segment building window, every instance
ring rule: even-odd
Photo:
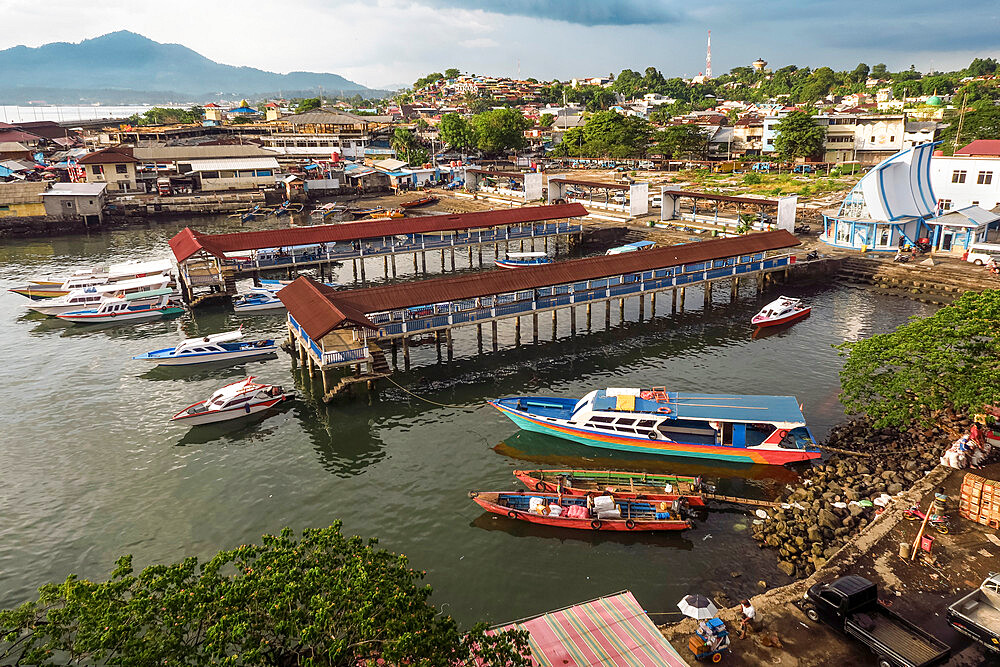
[[[875,143],[876,137],[875,139],[875,135],[871,135],[870,139],[870,143]]]
[[[973,200],[971,203],[971,205],[976,206],[978,206],[980,202],[977,200]]]
[[[965,183],[967,172],[966,170],[954,170],[952,177],[952,183]]]
[[[941,211],[947,211],[951,209],[952,204],[952,200],[948,199],[941,199],[938,203],[939,207]],[[963,178],[964,180],[964,175]]]
[[[71,201],[67,201],[63,204],[68,208],[72,208],[73,205]]]
[[[104,172],[103,165],[92,165],[91,167],[94,175],[103,175]]]
[[[984,184],[988,185],[992,183],[993,171],[980,171],[977,176],[977,184],[983,185]]]
[[[116,173],[119,174],[127,174],[128,172],[127,165],[125,164],[117,164],[116,167]]]
[[[890,138],[890,142],[894,142],[895,138],[894,135],[891,135]]]

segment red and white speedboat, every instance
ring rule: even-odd
[[[798,320],[810,315],[811,307],[803,305],[800,299],[782,296],[767,305],[751,319],[753,325],[760,327],[780,325]]]
[[[182,422],[192,425],[198,425],[226,421],[244,417],[265,411],[293,398],[295,393],[285,391],[278,385],[259,384],[253,381],[257,378],[252,376],[218,389],[210,398],[191,405],[173,416],[170,421]]]

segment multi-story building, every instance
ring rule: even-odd
[[[985,209],[992,209],[1000,205],[1000,140],[976,140],[956,151],[953,156],[944,156],[940,150],[936,152],[931,165],[931,182],[939,209],[943,212],[975,205]]]

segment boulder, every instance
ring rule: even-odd
[[[788,561],[783,560],[779,560],[777,564],[779,570],[785,574],[790,577],[794,576],[796,570],[795,565]]]
[[[822,527],[826,527],[836,531],[839,527],[840,523],[834,513],[828,509],[824,508],[819,511],[818,518],[818,525]]]
[[[896,483],[892,483],[887,486],[886,492],[891,495],[895,495],[902,492],[903,488],[902,484]]]
[[[863,514],[864,510],[861,506],[852,504],[848,506],[848,510],[851,515],[856,517]]]

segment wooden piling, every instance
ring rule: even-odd
[[[713,286],[712,281],[707,281],[704,286],[704,307],[707,309],[711,307],[712,303],[712,288]]]
[[[404,370],[408,371],[410,368],[410,360],[409,343],[408,336],[404,336],[402,339],[402,347],[404,363]]]
[[[393,278],[397,278],[396,258],[396,254],[390,255],[391,273]]]
[[[552,339],[553,341],[557,339],[557,310],[555,309],[551,310],[552,321]]]
[[[685,299],[686,288],[681,286],[680,291],[680,296],[679,311],[682,312],[684,311]]]
[[[515,346],[519,347],[521,344],[521,332],[520,334],[521,326],[521,317],[517,316],[515,319]]]
[[[592,327],[592,303],[588,302],[586,306],[586,327],[589,332]]]
[[[481,354],[483,353],[483,337],[482,324],[480,323],[476,325],[477,331],[477,345],[478,353]]]
[[[533,343],[538,343],[538,317],[537,312],[532,314]]]
[[[576,310],[575,306],[571,306],[569,310],[570,312],[570,330],[571,336],[576,336]]]
[[[451,327],[445,330],[446,335],[447,357],[449,362],[453,360],[453,339]]]
[[[492,320],[491,324],[492,326],[492,344],[493,350],[495,353],[498,349],[498,325],[496,320]]]

